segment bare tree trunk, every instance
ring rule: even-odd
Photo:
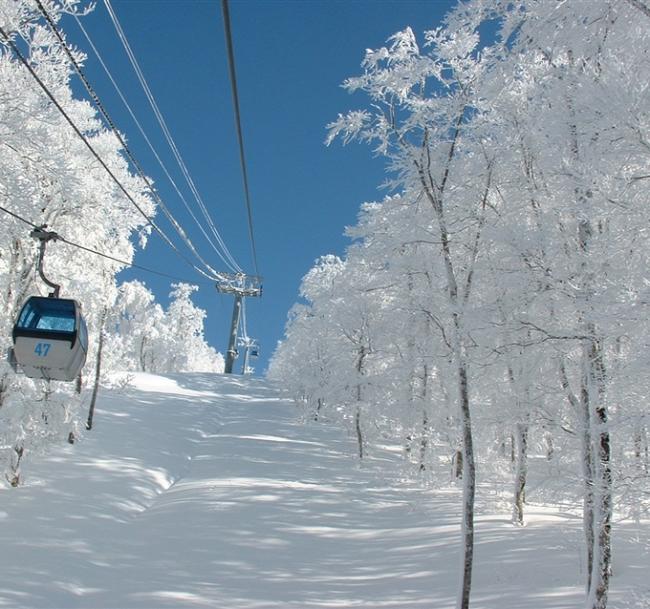
[[[606,609],[611,568],[611,531],[612,497],[611,450],[606,401],[606,377],[602,339],[598,336],[595,324],[591,319],[591,300],[592,290],[585,260],[583,264],[583,309],[579,312],[584,324],[585,333],[589,338],[582,340],[582,382],[581,393],[583,428],[583,457],[585,476],[585,526],[588,566],[587,605],[588,609]],[[589,254],[593,228],[588,221],[581,221],[578,228],[579,246],[585,257]]]
[[[355,416],[355,427],[358,445],[358,450],[359,458],[363,459],[364,455],[363,446],[363,438],[361,426],[361,408],[358,404]]]
[[[0,379],[0,408],[2,408],[4,403],[4,400],[6,396],[8,388],[7,375],[8,374],[4,374]]]
[[[514,487],[512,520],[514,524],[524,525],[525,488],[527,482],[528,464],[527,460],[528,452],[528,424],[530,404],[530,391],[527,384],[523,390],[521,386],[521,379],[526,377],[526,370],[522,367],[516,376],[513,367],[509,364],[508,369],[508,375],[517,407],[518,415],[521,420],[515,424],[514,431],[511,435],[511,460],[514,470]],[[519,352],[519,359],[524,353]]]
[[[357,406],[355,416],[355,428],[358,445],[359,458],[363,459],[364,454],[363,445],[363,437],[361,425],[361,415],[362,391],[361,379],[357,385]],[[359,348],[357,363],[357,371],[360,377],[364,372],[364,361],[367,354],[367,350],[363,344]]]
[[[139,361],[142,372],[147,372],[146,365],[146,336],[143,336],[140,342],[140,346]]]
[[[463,475],[463,452],[461,448],[457,448],[452,457],[452,466],[453,474],[454,478],[458,480],[462,479]]]
[[[424,363],[422,374],[422,386],[420,398],[421,398],[422,416],[421,427],[419,470],[422,471],[426,470],[426,454],[428,446],[429,428],[429,420],[427,408],[428,390],[428,380],[429,372],[428,365]]]
[[[591,576],[593,561],[593,500],[593,462],[591,448],[590,401],[588,389],[588,380],[584,370],[581,375],[580,399],[572,392],[564,362],[561,358],[559,366],[561,384],[566,393],[569,402],[576,412],[579,420],[583,478],[583,527],[585,538],[587,565],[587,591],[591,584]]]
[[[81,395],[83,387],[83,373],[80,371],[75,381],[75,389],[76,399],[80,401],[81,399]],[[75,443],[76,439],[74,429],[69,432],[67,439],[67,442],[71,445]]]
[[[513,523],[523,526],[524,522],[525,489],[527,480],[527,455],[528,433],[528,425],[524,423],[517,423],[515,428],[516,432],[515,437],[517,450],[515,480],[515,487],[513,509]]]
[[[463,573],[459,609],[469,609],[469,605],[472,577],[474,538],[474,510],[476,475],[470,409],[467,365],[463,357],[459,362],[458,369],[463,437],[463,479],[464,483],[462,535],[463,539]]]
[[[90,404],[88,417],[86,425],[86,430],[91,430],[93,425],[94,412],[99,389],[101,375],[102,357],[104,338],[104,330],[107,314],[107,308],[104,308],[100,320],[100,328],[96,361],[94,385]]]
[[[592,432],[591,436],[592,446],[593,500],[593,534],[592,571],[589,578],[590,586],[588,598],[588,608],[593,609],[606,609],[611,573],[611,533],[612,499],[611,447],[608,425],[608,415],[605,400],[605,376],[604,357],[601,340],[591,338],[588,350],[589,379],[590,385],[595,391],[591,413]]]
[[[633,442],[634,446],[634,452],[636,464],[637,468],[642,471],[643,470],[642,463],[642,449],[643,445],[642,432],[642,428],[636,428],[634,431],[634,438]]]
[[[594,498],[593,494],[594,480],[594,471],[590,417],[590,398],[588,390],[588,384],[587,371],[583,371],[581,386],[580,408],[582,457],[584,493],[583,506],[583,523],[586,543],[587,563],[587,591],[591,589],[591,579],[593,564],[594,536]]]
[[[445,193],[460,137],[466,108],[462,107],[451,130],[452,135],[448,155],[439,181],[432,179],[430,163],[425,160],[429,154],[428,130],[425,131],[422,147],[423,159],[414,159],[424,193],[433,208],[439,231],[441,252],[447,283],[447,293],[451,311],[450,318],[453,334],[450,346],[458,377],[460,415],[463,444],[463,518],[462,522],[463,554],[463,571],[458,600],[458,609],[469,609],[473,562],[474,536],[474,514],[476,475],[471,417],[468,366],[465,349],[465,335],[463,311],[472,291],[475,265],[478,255],[491,181],[491,165],[487,169],[487,180],[477,217],[477,223],[466,271],[464,285],[460,285],[452,253],[452,241],[447,225],[448,221],[445,206]]]
[[[606,381],[602,340],[598,335],[592,316],[593,279],[588,265],[592,249],[593,229],[591,221],[585,216],[578,218],[577,236],[580,253],[582,257],[579,302],[579,322],[588,338],[582,341],[582,383],[581,394],[583,426],[583,463],[585,474],[585,526],[589,572],[588,579],[587,608],[592,609],[606,609],[611,565],[611,526],[612,494],[610,437],[607,425],[607,409],[605,401],[605,391]],[[571,148],[574,160],[577,166],[582,164],[577,115],[573,102],[573,92],[577,86],[576,81],[569,81],[567,89],[568,124]],[[576,199],[579,209],[586,209],[590,206],[578,179],[575,188]],[[569,49],[567,56],[570,66],[575,67],[573,52]]]
[[[320,413],[322,409],[324,402],[323,398],[319,397],[318,399],[317,397],[317,405],[316,410],[314,414],[314,421],[318,421]]]
[[[419,471],[426,471],[426,454],[428,446],[429,422],[427,410],[423,406],[422,415],[422,429],[420,443],[420,456]]]

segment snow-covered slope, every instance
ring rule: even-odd
[[[454,607],[458,577],[459,501],[455,491],[433,492],[399,480],[398,458],[389,452],[372,456],[361,465],[354,457],[354,442],[326,424],[303,424],[294,406],[261,380],[209,375],[137,376],[129,390],[102,393],[93,430],[76,446],[64,446],[48,457],[30,462],[24,487],[0,490],[0,607],[97,608],[205,607],[231,609],[285,608],[444,609]],[[479,516],[473,609],[570,609],[581,606],[583,580],[580,544],[580,520],[574,515],[529,508],[530,525],[524,529],[513,528],[505,516]],[[630,542],[620,544],[612,607],[641,607],[649,561],[643,548]]]

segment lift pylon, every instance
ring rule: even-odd
[[[260,297],[262,293],[261,277],[248,275],[241,273],[236,274],[222,274],[215,286],[220,293],[231,294],[235,297],[228,347],[226,354],[225,369],[225,373],[231,374],[234,362],[238,354],[236,347],[237,343],[237,333],[242,305],[242,301],[244,297]]]
[[[257,340],[249,337],[244,336],[238,339],[238,345],[244,349],[244,359],[241,372],[242,375],[252,374],[253,370],[249,365],[250,357],[257,358],[259,354],[259,346]]]

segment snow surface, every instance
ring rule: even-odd
[[[263,380],[200,374],[161,376],[138,374],[127,390],[102,390],[93,430],[80,442],[29,463],[24,487],[0,489],[0,608],[126,608],[205,607],[229,609],[291,608],[446,609],[454,606],[459,575],[460,501],[458,490],[435,491],[401,479],[400,457],[389,450],[372,455],[361,464],[355,457],[355,441],[323,423],[304,423],[295,407]],[[528,506],[528,527],[514,528],[506,515],[482,511],[477,520],[476,557],[472,609],[572,609],[582,606],[584,581],[580,517],[559,509]],[[610,607],[650,607],[648,546],[635,540],[641,531],[632,523],[616,524],[615,571]]]

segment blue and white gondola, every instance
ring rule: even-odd
[[[81,306],[76,300],[48,297],[32,296],[24,304],[12,331],[13,347],[10,358],[13,368],[31,378],[51,380],[72,381],[78,376],[86,360],[88,345],[88,336],[86,324],[81,313]]]

